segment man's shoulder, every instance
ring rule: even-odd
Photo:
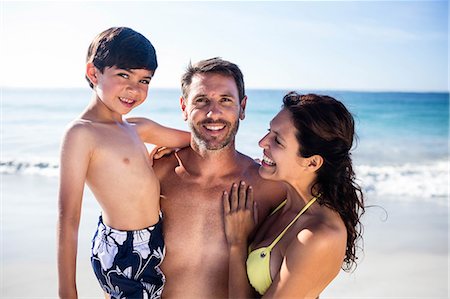
[[[259,168],[262,166],[256,160],[248,156],[241,154],[243,163],[241,164],[245,169],[246,176],[250,182],[247,182],[257,189],[260,190],[259,195],[266,195],[269,197],[284,197],[285,193],[285,187],[281,182],[268,180],[263,178],[259,175]]]
[[[186,152],[192,150],[190,147],[186,147],[174,152],[173,152],[153,161],[153,168],[155,172],[155,173],[160,180],[162,180],[168,175],[173,172],[178,165],[180,165],[181,161],[179,157],[185,153]]]
[[[239,156],[240,160],[240,165],[248,170],[253,172],[255,171],[257,172],[259,168],[260,164],[254,159],[240,152],[237,152]]]

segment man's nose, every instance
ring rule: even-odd
[[[219,104],[212,102],[208,108],[209,108],[207,114],[205,115],[209,118],[213,118],[218,116],[222,114],[222,112],[220,108]]]

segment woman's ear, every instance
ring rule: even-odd
[[[97,74],[98,70],[94,65],[93,63],[87,63],[86,66],[86,76],[90,81],[93,85],[97,85],[98,81]]]
[[[310,170],[312,172],[316,172],[323,164],[323,158],[319,155],[314,155],[308,158],[308,170]]]

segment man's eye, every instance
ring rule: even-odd
[[[280,143],[277,137],[275,137],[275,142],[280,145],[281,145],[281,141]]]
[[[221,101],[224,102],[230,102],[233,101],[229,98],[222,98]]]
[[[197,103],[204,103],[208,100],[205,98],[198,98],[194,101]]]

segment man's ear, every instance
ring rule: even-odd
[[[86,75],[90,81],[93,85],[97,85],[98,84],[98,80],[97,75],[98,70],[94,65],[93,63],[87,63],[86,66]]]
[[[244,96],[240,103],[240,113],[239,117],[241,120],[245,119],[245,111],[247,99],[247,96]]]
[[[182,112],[184,121],[186,121],[188,117],[187,115],[186,106],[186,101],[182,95],[180,98],[180,105]]]

